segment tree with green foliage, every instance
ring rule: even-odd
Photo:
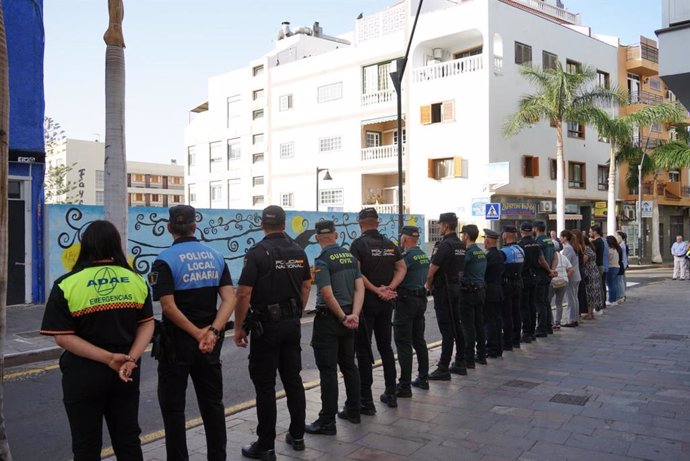
[[[70,165],[59,164],[53,165],[48,165],[45,170],[44,193],[46,203],[58,204],[67,203],[73,203],[76,197],[70,194],[78,185],[67,179],[68,174],[77,163]],[[65,134],[60,125],[49,117],[45,117],[44,122],[44,139],[45,151],[48,158],[54,155],[63,143],[65,139]]]
[[[666,103],[654,105],[648,105],[639,110],[623,116],[611,116],[605,113],[605,117],[595,119],[594,124],[601,138],[606,138],[610,144],[607,207],[607,233],[612,235],[616,231],[615,194],[617,171],[616,152],[618,147],[632,142],[634,131],[639,128],[646,127],[659,123],[679,123],[685,119],[686,112],[680,104],[674,103]]]
[[[563,68],[561,62],[557,60],[555,69],[542,69],[530,66],[522,66],[519,73],[536,88],[536,92],[522,97],[519,101],[519,110],[509,118],[504,127],[504,133],[508,136],[515,135],[524,128],[540,121],[547,121],[554,127],[556,142],[556,198],[557,228],[559,232],[565,229],[564,164],[563,131],[564,124],[571,123],[588,124],[608,116],[602,107],[610,107],[615,103],[625,104],[626,96],[615,88],[607,88],[596,84],[597,74],[595,69],[588,66],[583,66],[572,73]]]
[[[653,203],[652,217],[651,254],[653,263],[663,263],[659,241],[659,211],[658,206],[659,174],[664,171],[681,168],[690,168],[690,135],[687,125],[683,123],[677,125],[675,129],[677,134],[676,140],[658,146],[653,149],[649,149],[645,146],[634,145],[630,142],[623,145],[617,154],[616,159],[617,163],[626,163],[628,167],[628,173],[626,179],[626,186],[631,189],[644,186],[638,181],[638,165],[641,165],[642,178],[652,176],[651,192]]]

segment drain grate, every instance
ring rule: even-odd
[[[538,386],[540,384],[538,383],[531,382],[520,380],[512,380],[505,383],[504,382],[504,386],[511,387],[527,389],[532,389]]]
[[[16,333],[16,336],[18,336],[25,339],[30,339],[43,336],[38,332],[40,331],[28,331],[26,332]]]
[[[557,394],[549,400],[551,402],[565,404],[573,405],[584,406],[589,399],[589,396],[583,396],[563,394]]]
[[[686,339],[687,339],[687,335],[669,334],[652,334],[648,336],[647,335],[646,339],[659,340],[665,340],[682,341]]]

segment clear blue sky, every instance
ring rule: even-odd
[[[127,79],[126,122],[127,154],[129,160],[168,162],[170,158],[184,159],[183,133],[189,109],[206,99],[208,77],[247,65],[248,61],[271,50],[281,21],[290,21],[293,28],[319,21],[326,34],[337,35],[353,29],[356,15],[376,12],[392,4],[396,0],[125,0],[125,30]],[[102,39],[108,21],[107,0],[44,0],[44,18],[46,38],[45,74],[46,114],[61,124],[69,138],[104,140],[104,65],[105,45]],[[655,39],[654,30],[661,26],[661,0],[563,0],[567,9],[582,14],[582,23],[592,27],[596,33],[619,36],[623,44],[637,43],[641,34]]]

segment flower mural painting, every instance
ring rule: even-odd
[[[265,237],[260,226],[261,210],[235,210],[197,209],[196,217],[197,225],[196,237],[223,254],[233,276],[238,279],[246,251]],[[66,270],[70,270],[79,252],[81,236],[88,224],[97,219],[102,219],[103,211],[101,206],[50,205],[47,209],[50,239],[48,244],[49,264],[49,284]],[[168,210],[161,208],[129,208],[128,259],[135,270],[143,274],[149,271],[158,254],[173,242],[167,230]],[[314,224],[320,220],[329,219],[335,221],[339,245],[348,248],[351,242],[360,235],[356,212],[346,213],[288,212],[286,232],[307,254],[312,261],[321,251],[314,237]],[[397,215],[381,214],[379,231],[397,242]],[[405,222],[410,225],[418,225],[425,219],[419,215],[406,216]]]

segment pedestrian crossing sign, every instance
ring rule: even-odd
[[[501,203],[486,203],[485,206],[485,220],[499,220],[501,212]]]

